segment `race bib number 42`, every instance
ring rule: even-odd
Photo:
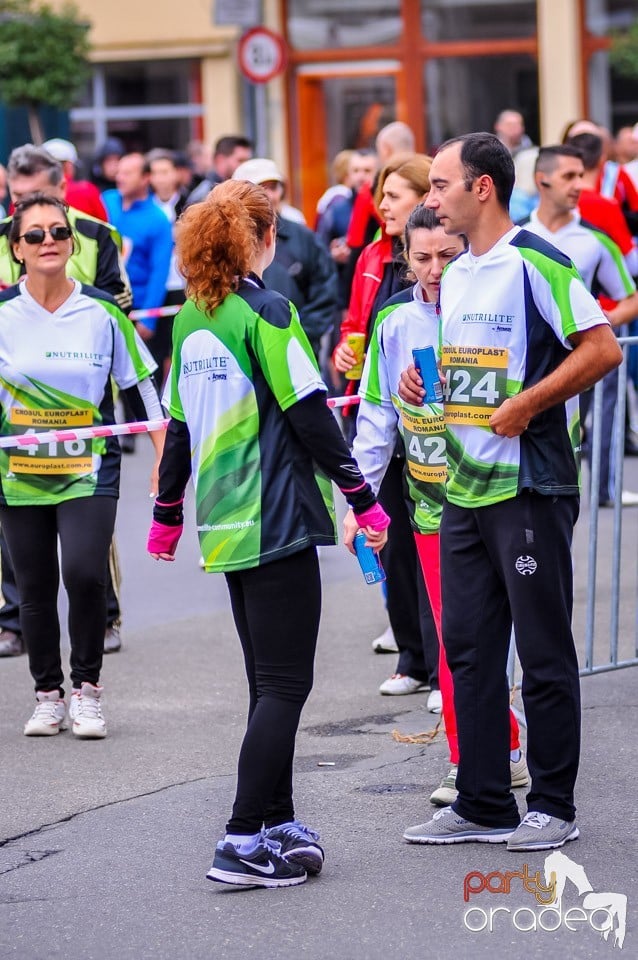
[[[503,403],[507,395],[508,349],[494,347],[475,347],[471,346],[451,347],[443,346],[442,351],[442,366],[446,380],[443,390],[446,423],[453,425],[489,426],[490,418],[495,409]]]
[[[424,416],[420,413],[414,414],[405,409],[401,411],[402,427],[408,470],[415,479],[431,483],[444,483],[447,475],[447,466],[445,436],[445,423],[443,415]],[[440,410],[440,405],[436,406]]]

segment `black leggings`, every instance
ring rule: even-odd
[[[261,829],[294,819],[292,791],[293,761],[296,734],[302,708],[312,688],[314,659],[320,618],[321,584],[316,550],[313,546],[286,558],[254,568],[226,574],[235,624],[242,644],[250,696],[247,728],[239,755],[237,791],[231,818],[227,825],[227,832],[237,834],[255,834]]]
[[[60,652],[60,628],[57,604],[60,571],[57,550],[58,536],[60,541],[62,578],[69,598],[68,626],[71,646],[71,679],[74,688],[79,688],[83,682],[98,683],[101,668],[106,618],[106,582],[109,547],[114,529],[117,501],[114,497],[97,496],[79,498],[48,506],[0,506],[0,520],[10,552],[20,599],[20,620],[36,690],[48,691],[59,689],[63,692],[63,676]]]

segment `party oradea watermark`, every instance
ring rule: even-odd
[[[465,876],[463,883],[464,902],[469,905],[463,913],[463,924],[469,932],[478,936],[509,928],[524,933],[554,933],[560,929],[575,933],[586,929],[622,949],[626,933],[627,899],[625,894],[613,892],[596,892],[590,882],[584,868],[557,849],[546,856],[543,869],[532,872],[527,863],[519,870],[494,871],[487,874],[474,870]],[[521,906],[507,906],[502,897],[510,897],[509,904],[515,903],[520,894],[528,894],[531,899]],[[576,903],[570,886],[571,899],[564,897],[565,888],[568,881],[576,888],[579,898]],[[473,898],[486,893],[490,898],[481,895],[480,906]],[[500,901],[495,904],[492,899],[497,897]]]

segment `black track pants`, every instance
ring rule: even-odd
[[[71,679],[74,687],[79,688],[84,680],[97,685],[101,668],[106,620],[106,589],[109,546],[113,535],[117,504],[115,497],[96,496],[78,498],[50,506],[0,506],[0,521],[9,549],[20,599],[20,622],[36,690],[63,690],[63,676],[60,652],[60,630],[57,601],[60,572],[58,560],[58,537],[60,545],[62,579],[69,598],[68,626],[71,646]]]
[[[510,736],[506,667],[512,622],[523,673],[522,692],[528,728],[527,759],[532,781],[527,808],[572,821],[575,815],[574,790],[580,751],[580,695],[577,659],[571,629],[573,586],[571,547],[573,527],[578,515],[578,497],[548,497],[526,492],[514,498],[482,508],[468,509],[445,503],[441,529],[441,559],[444,645],[453,676],[460,756],[457,784],[459,795],[453,807],[462,817],[487,826],[517,825],[519,816],[511,791],[509,762]]]

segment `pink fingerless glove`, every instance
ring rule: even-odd
[[[391,520],[381,505],[377,502],[375,505],[360,513],[355,512],[355,516],[358,524],[362,527],[370,527],[375,532],[380,532],[386,529],[390,524]]]
[[[167,525],[153,519],[151,525],[148,537],[147,546],[147,551],[152,554],[161,553],[166,553],[173,556],[182,533],[183,529],[183,524],[175,525]]]

